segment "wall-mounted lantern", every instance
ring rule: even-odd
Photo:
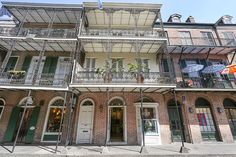
[[[191,107],[188,108],[189,113],[194,113],[194,109]]]
[[[218,114],[219,113],[223,113],[224,111],[225,110],[221,107],[217,107]]]

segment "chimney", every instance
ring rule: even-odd
[[[175,23],[181,22],[181,17],[183,17],[179,14],[174,14],[170,16],[168,20],[168,22],[177,22]]]
[[[188,23],[195,23],[195,20],[193,16],[189,16],[186,21]]]

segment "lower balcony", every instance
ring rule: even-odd
[[[53,73],[44,73],[38,74],[38,75],[35,79],[35,81],[33,81],[34,77],[34,74],[28,74],[23,71],[7,71],[9,72],[5,72],[0,75],[0,86],[4,86],[23,87],[27,87],[31,86],[38,87],[67,87],[68,77],[69,76],[64,74],[62,75],[56,75]],[[35,82],[34,84],[32,83]]]
[[[144,72],[141,74],[136,74],[129,72],[114,72],[102,74],[100,74],[94,71],[80,71],[75,74],[73,78],[73,84],[149,84],[162,85],[166,85],[171,84],[171,80],[169,74],[170,73],[151,72]]]

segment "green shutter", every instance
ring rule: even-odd
[[[25,143],[33,143],[35,131],[36,130],[36,126],[38,118],[39,113],[40,111],[40,107],[38,106],[36,106],[33,111],[31,117],[29,124],[28,130],[26,135],[25,138]],[[34,126],[34,130],[33,128]]]
[[[185,60],[180,60],[180,68],[182,69],[186,67],[187,66]]]
[[[5,72],[12,70],[14,70],[18,57],[10,57],[4,71]]]
[[[49,73],[50,73],[54,74],[56,70],[57,67],[58,57],[52,57],[51,60],[51,64],[49,69]]]
[[[49,73],[50,66],[51,62],[51,58],[53,57],[46,57],[45,63],[43,69],[42,73],[45,73],[43,74],[48,73]]]
[[[31,62],[32,56],[26,56],[24,60],[23,66],[22,67],[22,71],[23,71],[27,72],[29,68]]]
[[[18,121],[21,108],[17,106],[15,106],[12,110],[8,124],[8,125],[7,129],[5,133],[4,140],[6,142],[12,142],[13,138],[17,125],[17,121]]]
[[[47,57],[43,68],[43,72],[44,74],[49,73],[55,73],[57,65],[58,57]]]

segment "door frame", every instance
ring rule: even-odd
[[[124,103],[122,106],[108,106],[108,114],[107,112],[108,116],[107,115],[108,119],[108,123],[107,132],[107,136],[108,144],[127,144],[127,122],[126,107]],[[111,142],[110,139],[111,123],[111,108],[123,108],[123,130],[124,128],[123,133],[123,141],[121,142]],[[112,100],[114,100],[113,98]]]
[[[88,101],[92,102],[93,106],[92,117],[91,127],[92,125],[91,129],[90,138],[91,136],[90,141],[89,143],[91,144],[93,139],[93,135],[94,125],[93,126],[94,122],[94,116],[95,104],[93,100],[89,98],[85,98],[87,99],[82,100],[80,104],[79,114],[78,119],[77,127],[76,138],[76,144],[81,144],[77,141],[79,141],[79,137],[80,125],[80,118],[81,114],[80,113],[82,105],[87,101]]]
[[[153,135],[153,137],[159,137],[159,139],[158,143],[153,144],[149,144],[146,142],[145,141],[146,145],[161,145],[162,143],[160,124],[159,112],[158,107],[159,107],[159,103],[155,102],[143,102],[143,108],[154,108],[156,113],[156,117],[158,128],[158,133],[157,135]],[[141,144],[142,133],[143,135],[142,130],[142,125],[140,109],[141,109],[141,102],[136,102],[138,103],[134,103],[135,108],[136,112],[136,121],[137,137],[138,135],[137,139],[139,143],[140,142]],[[146,138],[145,139],[146,141]]]

